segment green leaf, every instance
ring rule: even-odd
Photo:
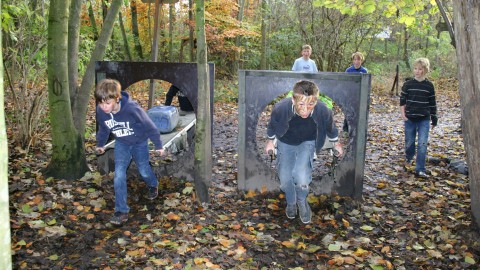
[[[59,256],[56,254],[54,254],[48,257],[48,258],[53,261],[54,261],[58,260]]]
[[[148,224],[144,224],[140,226],[140,229],[143,230],[149,227],[149,225]]]
[[[27,213],[27,214],[32,212],[32,208],[31,210],[30,205],[26,204],[22,205],[22,212]]]
[[[374,228],[370,226],[366,225],[363,226],[359,228],[365,231],[372,231]]]
[[[371,270],[382,270],[385,268],[383,266],[379,265],[370,264],[369,266],[373,269]]]
[[[472,257],[466,256],[465,258],[465,262],[469,264],[475,265],[476,262],[475,261]]]
[[[333,244],[329,244],[328,249],[330,251],[338,251],[342,248],[341,247],[340,245]]]
[[[51,221],[47,222],[48,223],[46,224],[50,226],[56,224],[56,219],[52,219]]]
[[[22,240],[16,243],[18,244],[16,245],[21,246],[25,246],[26,245],[26,241],[24,240]]]
[[[309,245],[307,249],[306,248],[306,252],[310,253],[314,253],[320,249],[322,247],[314,245]]]
[[[193,191],[193,187],[191,186],[189,187],[185,187],[182,192],[183,194],[188,195],[186,194],[191,194]]]

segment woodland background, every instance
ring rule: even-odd
[[[122,232],[101,226],[109,212],[87,213],[85,205],[96,206],[98,197],[75,203],[75,214],[60,211],[55,198],[61,196],[60,202],[101,190],[108,199],[110,186],[99,187],[106,179],[94,174],[79,180],[84,186],[72,190],[69,182],[60,181],[53,189],[46,188],[54,179],[43,177],[41,170],[47,166],[48,153],[52,151],[51,130],[48,114],[47,57],[47,20],[50,1],[2,1],[2,34],[5,81],[5,111],[9,153],[9,177],[13,236],[14,264],[19,268],[40,268],[45,265],[61,269],[77,268],[81,263],[106,254],[81,257],[83,247],[73,245],[77,251],[66,255],[59,252],[67,247],[43,242],[48,238],[90,243],[92,239],[104,237],[98,248],[114,244],[125,248],[119,261],[97,259],[90,266],[96,268],[107,268],[127,264],[148,267],[182,268],[191,265],[198,267],[229,268],[241,263],[245,268],[312,266],[315,259],[330,267],[352,266],[379,269],[403,268],[448,269],[474,268],[475,262],[479,260],[478,243],[464,242],[469,236],[452,235],[452,229],[468,232],[471,221],[467,215],[468,177],[439,173],[447,178],[443,186],[416,183],[406,175],[397,173],[398,165],[387,168],[386,174],[377,175],[375,170],[369,177],[376,178],[370,184],[380,191],[392,186],[387,193],[399,193],[406,185],[388,180],[406,179],[407,185],[416,190],[402,196],[412,208],[433,191],[449,187],[460,202],[456,204],[462,211],[448,211],[447,218],[457,220],[462,229],[446,223],[428,229],[432,232],[442,231],[442,236],[421,239],[417,236],[425,229],[421,221],[398,218],[377,227],[384,214],[384,195],[367,201],[373,205],[363,214],[354,211],[346,216],[345,211],[358,207],[339,198],[320,199],[327,206],[316,205],[317,212],[334,218],[318,220],[320,226],[330,232],[317,239],[318,228],[307,228],[306,235],[297,233],[305,228],[298,225],[278,224],[267,217],[263,217],[255,203],[280,213],[281,200],[263,196],[252,202],[228,193],[234,189],[234,149],[221,143],[215,153],[217,174],[222,176],[212,192],[219,201],[228,198],[241,201],[247,212],[236,217],[234,209],[222,216],[213,218],[214,212],[205,212],[191,201],[191,184],[180,182],[172,187],[165,183],[165,209],[169,209],[181,202],[198,208],[200,212],[236,231],[245,229],[249,234],[241,233],[244,244],[234,241],[234,235],[219,224],[204,224],[203,219],[192,212],[191,220],[200,219],[197,223],[179,223],[180,216],[175,211],[154,222],[161,223],[162,231],[153,231],[154,244],[150,247],[145,242],[152,237],[148,227],[140,224],[139,233],[133,226]],[[433,65],[429,79],[438,84],[446,107],[458,108],[457,59],[452,39],[438,6],[442,5],[447,18],[452,18],[452,1],[343,1],[212,0],[205,3],[205,30],[208,48],[208,60],[216,65],[215,102],[220,123],[235,113],[238,87],[236,77],[239,69],[290,70],[294,60],[299,57],[302,44],[310,44],[314,50],[311,58],[315,60],[320,71],[343,72],[350,64],[350,55],[359,50],[366,56],[365,65],[373,76],[372,82],[373,108],[395,118],[397,88],[405,77],[411,76],[411,62],[418,57],[428,57]],[[134,61],[152,61],[152,52],[154,4],[137,0],[122,2],[103,60]],[[159,36],[158,62],[196,62],[196,44],[194,28],[193,0],[162,5]],[[81,1],[79,33],[78,70],[80,77],[86,70],[111,1],[89,0]],[[163,259],[136,260],[146,252],[159,247],[181,254],[191,251],[194,245],[220,243],[220,250],[231,249],[223,265],[203,254],[189,261],[165,254]],[[95,163],[93,152],[95,131],[93,105],[90,101],[84,135],[88,164],[94,170]],[[394,227],[395,232],[407,232],[416,240],[405,244],[380,245],[390,232],[386,227]],[[347,241],[349,233],[365,234],[371,231],[375,233],[377,249],[365,252],[363,238],[354,243]],[[184,238],[175,242],[161,242],[162,234],[174,231],[203,233],[195,239]],[[83,231],[86,239],[75,239],[67,229],[67,237],[56,223],[65,214],[73,228]],[[280,253],[289,254],[292,248],[302,259],[289,261],[289,255],[258,257],[275,243],[280,246]],[[461,135],[454,135],[454,150],[439,158],[465,158]],[[148,82],[140,82],[129,89],[142,104],[146,104]],[[165,82],[156,82],[155,104],[161,104],[169,85]],[[446,119],[453,133],[460,128],[459,111]],[[263,234],[265,226],[270,230],[280,227],[285,229],[276,241]],[[31,214],[54,208],[55,214],[44,221]],[[385,118],[371,117],[377,130],[389,131],[382,124]],[[326,243],[327,251],[319,252],[320,247],[313,244],[315,239]],[[443,199],[431,201],[433,207],[447,207]],[[424,253],[419,260],[406,258],[416,253],[411,250]],[[256,225],[248,221],[249,214],[261,219]],[[393,143],[380,134],[373,136],[387,143]],[[40,230],[40,236],[27,233],[32,228]],[[34,249],[36,242],[42,242],[47,248]],[[431,245],[434,238],[445,243]],[[393,141],[402,141],[394,131]],[[211,232],[222,231],[220,238]],[[346,252],[349,247],[357,247],[350,253]],[[132,232],[141,234],[137,238],[131,236]],[[360,225],[353,230],[349,223]],[[85,224],[77,228],[76,220]],[[412,214],[412,210],[405,210],[404,215]],[[370,220],[368,225],[358,220]],[[227,131],[232,127],[220,126]],[[397,68],[400,76],[395,80]],[[429,216],[436,219],[436,212]],[[227,154],[219,154],[227,148]]]

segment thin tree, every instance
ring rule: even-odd
[[[8,174],[8,147],[6,130],[5,119],[4,96],[3,71],[3,59],[2,50],[0,50],[0,152],[2,153],[0,156],[0,264],[5,269],[12,269],[11,248],[10,220],[9,211],[9,197]],[[2,47],[2,31],[0,31],[0,47]],[[0,21],[2,21],[2,15],[0,12]],[[0,11],[1,9],[1,0],[0,2]]]
[[[189,36],[190,54],[190,62],[193,62],[194,60],[194,37],[194,28],[192,27],[192,23],[194,19],[193,16],[193,11],[194,9],[193,4],[193,0],[188,0],[189,10],[188,9],[189,23]]]
[[[132,0],[130,3],[131,11],[131,21],[132,33],[134,38],[135,50],[137,53],[140,59],[143,59],[143,54],[142,47],[140,41],[139,29],[138,25],[137,6],[136,0]]]
[[[73,179],[81,177],[88,170],[82,136],[78,132],[73,123],[72,113],[69,107],[70,103],[68,69],[68,35],[69,1],[55,0],[51,0],[50,5],[48,26],[47,65],[49,114],[52,133],[52,156],[50,162],[45,171],[47,176],[52,176],[56,178]]]
[[[169,45],[169,61],[172,62],[174,61],[173,54],[173,42],[174,16],[174,4],[169,4]]]
[[[121,29],[122,37],[124,42],[124,46],[125,52],[127,56],[129,61],[132,61],[132,56],[130,50],[126,33],[125,28],[123,23],[123,19],[122,12],[119,12],[118,16],[120,28]]]
[[[460,97],[462,112],[462,129],[469,170],[471,205],[473,219],[478,227],[480,223],[480,149],[479,145],[480,141],[480,103],[480,77],[477,75],[480,70],[480,64],[478,60],[480,56],[480,21],[480,1],[453,1],[454,10],[455,40],[458,61],[458,65],[460,89]]]
[[[267,64],[266,58],[267,52],[267,29],[266,25],[267,15],[267,0],[261,0],[261,49],[260,54],[261,52],[260,59],[260,69],[262,70],[266,70]]]
[[[211,124],[210,95],[209,71],[207,61],[207,48],[205,30],[205,11],[204,0],[196,0],[196,22],[197,44],[197,60],[198,82],[198,98],[197,119],[195,139],[195,158],[194,162],[195,172],[195,187],[197,187],[196,193],[200,202],[205,203],[209,201],[208,189],[212,172]]]
[[[78,66],[77,58],[70,54],[76,50],[67,50],[68,39],[69,1],[51,0],[50,5],[48,32],[48,84],[50,121],[52,132],[52,154],[50,162],[45,171],[46,175],[61,179],[73,180],[82,177],[89,169],[87,164],[84,143],[84,138],[86,122],[86,116],[90,94],[94,84],[94,64],[96,60],[102,59],[111,35],[116,17],[122,4],[122,0],[114,0],[109,9],[103,25],[101,33],[81,83],[81,87],[77,88],[70,93],[69,86],[69,71]],[[74,65],[72,69],[67,66]]]

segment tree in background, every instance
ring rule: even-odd
[[[87,164],[84,143],[84,137],[88,104],[94,84],[94,61],[102,59],[112,32],[114,23],[122,2],[121,0],[114,0],[111,5],[106,16],[99,39],[98,39],[80,86],[69,90],[69,83],[68,64],[78,69],[78,63],[76,55],[68,55],[76,50],[67,50],[68,42],[69,1],[52,0],[50,4],[49,26],[48,33],[49,37],[48,50],[48,78],[50,121],[52,132],[52,154],[50,162],[46,169],[46,175],[57,178],[73,180],[82,177],[89,169]]]
[[[204,0],[196,0],[196,22],[197,44],[197,61],[198,83],[198,96],[197,119],[195,133],[195,155],[194,159],[195,173],[195,185],[197,188],[196,192],[200,202],[204,203],[209,201],[208,190],[212,175],[212,158],[211,133],[212,127],[210,105],[210,90],[209,69],[207,61],[207,47],[205,29],[205,9]]]
[[[474,221],[480,228],[480,149],[479,145],[480,141],[480,104],[480,78],[478,74],[480,71],[480,64],[478,60],[480,57],[480,27],[480,2],[476,1],[454,1],[454,25],[456,26],[454,30],[456,42],[456,47],[458,58],[458,73],[460,85],[460,93],[462,112],[462,133],[463,133],[469,171],[471,206]]]
[[[9,204],[8,168],[8,147],[5,122],[4,94],[3,75],[3,55],[0,50],[0,152],[2,153],[0,156],[0,265],[5,269],[12,269],[11,242],[10,225]],[[0,48],[2,43],[2,32],[0,32]],[[2,21],[2,15],[0,12],[0,21]],[[0,5],[1,7],[1,0]]]

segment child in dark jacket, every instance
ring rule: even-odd
[[[110,135],[113,134],[116,140],[114,154],[115,166],[114,179],[115,201],[115,213],[110,222],[116,225],[120,225],[124,223],[128,220],[128,214],[130,209],[127,204],[127,178],[126,173],[132,158],[135,162],[141,175],[147,186],[147,197],[151,200],[155,199],[158,195],[158,180],[151,167],[149,160],[150,158],[148,144],[148,138],[154,143],[156,152],[163,156],[164,152],[160,137],[160,133],[158,129],[143,109],[136,102],[131,100],[127,92],[122,92],[120,82],[110,79],[105,79],[100,82],[97,87],[95,93],[95,97],[97,104],[96,112],[98,127],[96,152],[102,155],[105,151],[104,147]]]
[[[295,218],[298,209],[300,219],[305,225],[311,221],[312,214],[307,199],[310,184],[312,180],[312,166],[314,153],[321,150],[327,136],[334,145],[339,157],[343,155],[342,145],[338,141],[338,132],[333,119],[333,112],[323,103],[318,101],[319,90],[315,83],[308,81],[300,81],[295,84],[293,91],[293,97],[287,97],[275,105],[267,129],[268,141],[265,149],[266,153],[273,152],[275,148],[273,140],[277,138],[277,160],[278,174],[280,181],[280,188],[285,194],[287,203],[286,212],[287,218],[291,219]]]
[[[415,152],[417,152],[416,159],[415,173],[417,177],[428,178],[429,176],[425,167],[427,152],[427,148],[431,121],[432,130],[436,126],[438,121],[435,91],[433,84],[425,77],[431,67],[428,58],[419,58],[414,61],[413,67],[414,78],[405,82],[402,88],[400,99],[400,106],[401,116],[404,121],[405,131],[405,141],[406,167],[412,163]],[[417,134],[418,138],[417,148],[415,145]]]

